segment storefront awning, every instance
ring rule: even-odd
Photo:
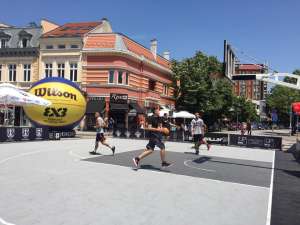
[[[131,109],[135,109],[136,111],[136,113],[140,114],[144,114],[145,112],[145,111],[138,103],[134,102],[130,102],[129,105]]]
[[[124,110],[128,111],[129,107],[128,109],[128,104],[124,104],[110,103],[110,110]]]
[[[92,113],[99,112],[103,112],[105,108],[105,101],[101,100],[92,100],[88,101],[86,109],[86,113]]]

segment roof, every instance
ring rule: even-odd
[[[140,57],[144,57],[144,58],[165,68],[170,69],[170,65],[171,65],[170,61],[166,59],[159,55],[155,58],[151,50],[138,43],[123,34],[113,33],[105,34],[88,34],[84,44],[83,51],[120,51],[127,52],[130,54],[134,54]]]
[[[237,66],[237,70],[242,70],[253,71],[251,70],[257,71],[264,70],[264,65],[262,64],[240,64]]]
[[[92,30],[98,26],[102,24],[101,20],[100,22],[89,22],[71,23],[67,23],[57,28],[46,33],[41,37],[46,38],[52,37],[50,38],[57,37],[81,37],[85,34]]]
[[[111,35],[97,36],[92,36],[88,37],[86,42],[85,44],[85,48],[102,48],[107,49],[105,48],[113,49],[115,46],[116,39],[116,35],[112,34]]]
[[[42,33],[42,28],[40,27],[33,28],[29,27],[19,28],[13,27],[11,28],[4,28],[0,29],[0,36],[7,37],[8,41],[8,48],[18,48],[19,42],[22,37],[27,36],[25,37],[30,37],[29,47],[38,47],[39,45],[39,39]]]

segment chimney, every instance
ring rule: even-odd
[[[163,54],[163,56],[166,60],[170,60],[170,52],[168,51],[164,51]]]
[[[150,49],[152,53],[153,54],[155,59],[156,59],[157,53],[157,40],[156,39],[152,39],[150,42]]]

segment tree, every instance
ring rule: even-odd
[[[176,110],[186,110],[194,113],[195,112],[201,110],[205,110],[205,118],[208,124],[212,124],[223,117],[230,117],[233,115],[230,111],[236,98],[233,94],[232,89],[232,85],[227,79],[217,79],[211,78],[210,74],[221,74],[223,71],[223,65],[218,61],[216,57],[211,56],[207,56],[201,52],[196,52],[195,56],[179,61],[173,61],[172,68],[174,76],[174,80],[173,84],[175,89],[174,95],[176,99]],[[253,116],[253,109],[255,112],[255,108],[251,105],[241,100],[241,107],[246,119]]]
[[[292,103],[300,101],[300,91],[281,86],[276,86],[271,90],[271,94],[266,98],[267,108],[267,109],[270,113],[272,109],[276,109],[280,123],[287,125],[289,124],[289,119],[290,115],[289,114],[291,109],[290,108]]]
[[[267,109],[270,113],[274,108],[276,110],[279,118],[279,122],[283,124],[287,125],[289,124],[290,116],[289,114],[291,110],[291,103],[300,101],[300,92],[299,90],[295,90],[287,87],[280,86],[276,86],[271,89],[271,93],[267,96],[266,101],[267,105]],[[283,80],[290,83],[296,83],[296,79],[287,77]],[[293,74],[300,75],[300,70],[298,69],[293,72]]]

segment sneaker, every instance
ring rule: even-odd
[[[165,168],[169,167],[173,165],[173,163],[169,163],[165,161],[164,162],[163,161],[161,165],[164,169]]]
[[[115,146],[113,146],[111,150],[112,150],[113,156],[115,153]]]
[[[198,155],[199,155],[199,150],[196,150],[195,154]]]
[[[137,157],[136,157],[132,159],[135,166],[138,167],[140,159]]]
[[[211,147],[211,145],[209,143],[207,146],[207,150],[209,151]]]
[[[97,154],[96,153],[96,151],[90,151],[89,153],[93,155]]]

